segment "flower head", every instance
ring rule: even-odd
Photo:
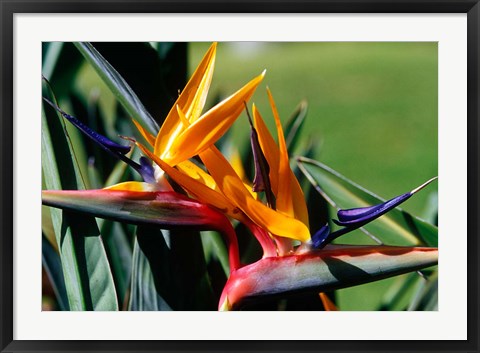
[[[78,191],[46,191],[42,194],[45,205],[71,209],[137,224],[149,224],[167,228],[215,229],[225,236],[228,245],[231,275],[221,296],[219,308],[229,309],[245,297],[259,295],[267,290],[285,292],[315,286],[343,285],[341,280],[328,271],[328,261],[348,260],[351,254],[374,261],[374,269],[380,268],[376,261],[386,268],[393,274],[399,271],[395,266],[385,267],[389,254],[400,254],[397,248],[386,248],[380,256],[377,248],[341,250],[327,248],[325,254],[320,251],[335,239],[374,220],[404,202],[434,179],[409,192],[377,205],[360,208],[339,210],[334,224],[343,227],[333,232],[328,223],[311,235],[307,205],[301,186],[290,166],[289,155],[281,121],[272,93],[266,89],[276,129],[276,142],[255,104],[252,105],[252,117],[248,111],[248,102],[265,76],[264,71],[220,103],[203,113],[214,70],[217,44],[213,43],[174,104],[156,135],[151,134],[137,122],[133,122],[147,144],[128,138],[145,154],[136,162],[126,156],[132,147],[119,144],[97,133],[46,99],[59,113],[110,154],[132,166],[143,177],[143,182],[127,181],[98,190]],[[214,144],[231,126],[245,109],[251,126],[250,141],[254,160],[255,174],[253,182],[247,180],[238,161],[230,162]],[[235,231],[231,220],[242,222],[257,239],[263,250],[263,258],[257,263],[242,267]],[[407,264],[402,271],[436,262],[436,255],[427,249],[408,249]],[[361,281],[369,281],[371,268],[365,265]],[[311,281],[316,272],[324,273],[325,277]],[[302,283],[297,283],[298,277],[310,279]],[[328,297],[320,295],[323,301],[328,303]],[[428,259],[420,260],[428,252]]]

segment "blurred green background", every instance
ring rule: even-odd
[[[310,106],[302,136],[305,144],[312,138],[318,145],[314,158],[336,170],[348,178],[383,198],[391,198],[412,189],[438,173],[437,95],[438,77],[438,60],[437,43],[416,42],[375,43],[371,42],[293,43],[227,42],[218,44],[215,70],[207,107],[229,95],[266,69],[266,76],[250,102],[255,102],[274,135],[273,120],[265,90],[267,86],[271,89],[283,122],[287,121],[301,100],[306,100]],[[399,279],[395,278],[338,291],[337,299],[343,310],[377,310],[391,284]],[[107,120],[116,115],[115,99],[90,66],[84,62],[75,80],[75,90],[96,96]],[[429,198],[436,192],[438,183],[434,183],[401,206],[406,210],[422,218]],[[188,43],[188,76],[192,73],[211,43]],[[234,126],[232,137],[240,149],[250,143],[246,115],[242,114]],[[367,237],[358,231],[341,238],[342,242],[365,243]],[[145,85],[156,78],[156,74],[143,73],[141,65],[135,68],[144,77]],[[159,103],[165,103],[166,97],[154,97]],[[130,60],[132,66],[138,65],[134,55]],[[125,51],[122,55],[130,55]]]

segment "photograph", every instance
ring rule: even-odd
[[[41,113],[42,223],[42,311],[439,311],[438,282],[442,272],[438,270],[439,48],[435,41],[316,42],[260,41],[179,42],[56,42],[42,42]]]

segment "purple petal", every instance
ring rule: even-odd
[[[140,169],[138,170],[145,182],[150,183],[155,183],[156,181],[154,175],[154,170],[150,162],[146,157],[142,156],[141,158],[140,156]]]
[[[330,228],[327,223],[315,233],[311,238],[313,248],[318,249],[320,249],[324,247],[327,243],[328,242],[326,242],[329,237],[330,233]]]
[[[55,104],[45,98],[42,99],[56,110],[66,119],[69,121],[83,133],[95,142],[107,152],[117,158],[128,164],[141,175],[145,182],[154,183],[155,181],[153,168],[146,157],[140,157],[140,164],[137,163],[124,155],[130,151],[130,146],[126,146],[115,143],[106,137],[96,132],[76,118],[70,115],[65,112]]]
[[[333,220],[337,225],[346,226],[354,225],[355,224],[368,222],[377,218],[399,205],[405,201],[414,194],[406,193],[378,205],[368,207],[348,209],[346,210],[339,210],[337,214],[338,220]]]
[[[268,178],[269,166],[262,152],[258,143],[258,136],[256,131],[252,126],[250,137],[253,154],[254,160],[255,172],[255,176],[253,182],[253,191],[258,192],[265,191]]]
[[[338,220],[333,220],[337,225],[357,228],[381,216],[407,200],[415,193],[422,189],[437,178],[432,178],[412,191],[393,198],[383,203],[377,205],[360,208],[356,208],[344,210],[339,210],[337,214]]]
[[[130,150],[130,146],[126,146],[118,144],[112,141],[106,137],[100,134],[93,130],[76,118],[68,114],[61,109],[55,104],[45,98],[42,99],[46,102],[59,112],[63,117],[69,121],[76,127],[92,140],[114,152],[118,152],[122,154],[127,154]]]

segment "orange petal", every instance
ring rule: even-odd
[[[187,128],[183,130],[173,142],[168,150],[163,155],[163,160],[173,166],[198,154],[212,145],[225,133],[244,109],[244,102],[248,101],[257,87],[263,79],[265,73],[262,73],[247,84],[235,93],[211,109],[201,117],[195,121]]]
[[[230,176],[226,176],[222,187],[225,194],[236,202],[237,206],[253,221],[260,226],[267,230],[271,233],[281,237],[299,240],[303,242],[310,240],[310,234],[308,229],[302,222],[275,211],[262,203],[254,199],[245,189],[243,185],[239,185],[236,179]]]
[[[277,208],[281,211],[285,212],[290,215],[293,213],[294,217],[301,220],[305,224],[308,226],[309,222],[307,205],[306,204],[304,194],[298,181],[290,167],[288,153],[282,127],[273,97],[269,89],[266,90],[268,94],[277,129],[279,144],[280,148],[278,149],[279,159],[278,180],[282,180],[278,187],[277,200]],[[289,182],[282,182],[285,180],[289,180]]]
[[[269,175],[272,191],[276,197],[278,193],[278,182],[279,154],[279,149],[260,114],[255,105],[254,104],[252,109],[253,113],[254,123],[258,136],[260,145],[269,165],[270,171]]]
[[[229,159],[232,166],[236,173],[242,181],[246,181],[247,179],[245,171],[241,157],[239,152],[237,148],[234,148],[230,154],[230,155]]]
[[[195,179],[170,166],[143,146],[137,142],[137,144],[142,151],[150,158],[174,180],[178,184],[182,187],[195,198],[216,208],[236,219],[242,220],[242,215],[235,205],[231,202],[221,193],[212,189],[203,183],[201,179]]]
[[[335,305],[325,293],[321,292],[320,291],[319,296],[323,304],[325,311],[338,311],[337,307]]]
[[[256,199],[260,198],[258,193],[253,191],[253,187],[251,182],[248,179],[241,158],[240,154],[237,148],[231,148],[231,152],[229,154],[229,160],[231,165],[235,172],[242,181],[243,181],[244,185],[254,198]]]
[[[271,233],[279,236],[304,241],[310,240],[310,234],[308,228],[301,222],[271,209],[259,201],[255,200],[228,162],[216,148],[213,147],[200,153],[200,157],[224,194],[228,198],[250,218],[254,222]]]
[[[207,52],[170,111],[161,128],[156,138],[154,152],[157,156],[163,151],[168,150],[170,145],[180,133],[182,129],[177,110],[177,105],[189,116],[193,119],[189,121],[192,122],[199,116],[204,106],[214,69],[217,43],[213,43]]]
[[[130,181],[128,182],[124,182],[107,187],[103,188],[106,190],[127,191],[137,191],[141,192],[146,191],[146,192],[159,191],[158,187],[154,184],[143,182]]]
[[[212,176],[207,173],[202,169],[192,162],[188,160],[180,163],[176,166],[176,169],[196,180],[200,181],[203,184],[214,190],[219,188],[216,183]]]
[[[133,122],[137,129],[147,142],[153,147],[155,144],[155,136],[151,134],[145,129],[134,119],[132,119]]]
[[[278,191],[276,201],[276,206],[278,210],[290,216],[294,217],[294,210],[291,192],[291,185],[289,160],[288,153],[284,137],[283,130],[276,106],[270,91],[267,87],[267,91],[275,122],[277,130],[279,147],[279,162],[278,177],[280,181],[278,185]]]
[[[295,175],[291,169],[290,171],[291,196],[292,198],[295,217],[301,221],[306,225],[309,226],[309,219],[308,210],[303,191]]]
[[[199,66],[192,76],[192,78],[184,90],[188,95],[184,103],[182,95],[178,102],[178,104],[186,114],[189,119],[190,123],[192,123],[200,116],[206,101],[214,70],[217,44],[215,41],[211,46],[206,55],[208,58],[204,65],[206,67]],[[201,79],[199,82],[194,80],[197,75],[197,71],[199,71],[198,78],[201,73]]]

